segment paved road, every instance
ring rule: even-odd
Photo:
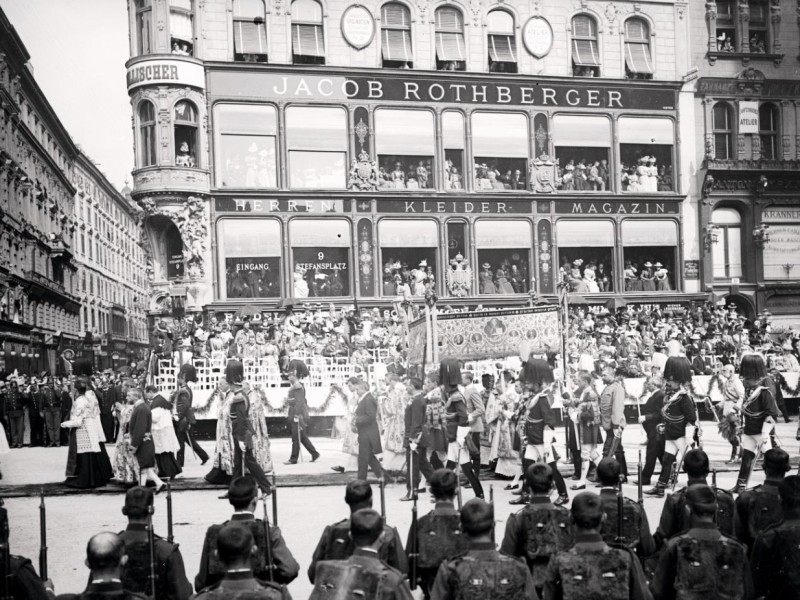
[[[123,499],[121,494],[87,494],[48,498],[48,535],[50,576],[54,581],[58,592],[79,591],[85,583],[88,572],[83,563],[86,540],[94,533],[103,530],[117,531],[125,527],[125,520],[120,511]],[[288,544],[301,566],[301,576],[289,588],[295,598],[306,598],[312,589],[305,573],[318,538],[325,525],[345,517],[347,513],[341,485],[306,487],[284,487],[279,492],[279,522]],[[204,531],[210,523],[225,520],[231,511],[227,502],[217,499],[218,490],[179,491],[173,495],[176,540],[180,542],[190,580],[196,575]],[[63,468],[64,449],[22,449],[1,457],[6,486],[57,481]],[[6,498],[11,525],[11,546],[14,553],[30,557],[36,565],[39,551],[38,498],[32,497]],[[340,441],[315,438],[314,442],[323,453],[321,461],[290,467],[294,471],[312,474],[330,472],[329,466],[342,462]],[[388,521],[399,528],[404,539],[411,520],[410,504],[398,502],[405,491],[402,485],[389,485],[386,491]],[[499,541],[509,514],[516,508],[507,503],[512,498],[503,481],[487,482],[494,485],[498,534]],[[729,446],[713,432],[713,424],[706,423],[705,448],[713,460],[720,463],[729,457]],[[794,438],[796,423],[779,425],[779,434],[788,452],[796,458],[798,454],[798,443]],[[281,464],[289,455],[288,441],[275,439],[273,450],[281,476],[291,469]],[[631,465],[635,465],[639,429],[632,426],[626,432],[624,439]],[[160,495],[156,500],[155,526],[158,533],[166,535],[166,516],[165,499]],[[656,527],[662,504],[661,500],[646,498],[645,504],[652,530]],[[208,470],[190,457],[186,477],[199,477]],[[722,487],[733,487],[736,475],[733,471],[719,474],[718,484]],[[420,496],[420,514],[424,514],[430,506],[427,493]],[[626,486],[626,495],[635,498],[636,486]],[[754,473],[752,484],[763,480],[763,472]],[[471,491],[465,489],[464,500],[472,497]]]

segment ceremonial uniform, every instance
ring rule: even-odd
[[[40,393],[42,400],[42,406],[47,434],[47,438],[48,446],[61,446],[60,436],[61,434],[60,428],[62,403],[62,394],[50,385],[45,385],[40,388]]]
[[[683,390],[679,390],[664,401],[661,411],[662,422],[658,427],[662,429],[665,442],[665,451],[660,474],[656,489],[656,495],[663,496],[663,491],[668,485],[672,472],[672,468],[678,456],[683,454],[687,449],[686,429],[687,425],[695,425],[697,421],[697,409],[691,396]]]
[[[255,457],[253,450],[256,431],[249,417],[250,402],[241,384],[234,384],[228,390],[227,395],[234,395],[229,406],[229,413],[234,446],[233,478],[243,476],[245,466],[263,493],[267,494],[271,493],[271,486],[262,468]]]
[[[178,420],[175,426],[179,445],[177,456],[178,465],[183,469],[185,458],[185,445],[188,443],[203,465],[208,459],[208,455],[199,445],[193,437],[191,430],[196,421],[192,405],[193,401],[193,394],[191,389],[187,386],[182,386],[177,390],[174,400],[175,410]]]
[[[404,442],[408,450],[409,471],[410,475],[407,484],[409,494],[413,492],[412,483],[417,487],[421,485],[420,471],[427,482],[434,471],[427,457],[427,450],[431,445],[428,434],[424,427],[425,422],[427,402],[424,393],[419,391],[406,406],[404,417],[405,431],[405,438]],[[410,447],[410,442],[416,442],[417,450],[413,453]]]
[[[186,600],[192,595],[192,586],[186,576],[183,559],[178,544],[169,542],[154,534],[156,561],[156,598],[167,600]],[[128,557],[128,561],[123,568],[121,580],[125,590],[146,595],[150,592],[150,553],[147,528],[146,524],[131,523],[119,535],[125,546],[125,552]]]
[[[664,436],[659,433],[658,427],[663,421],[662,410],[665,396],[663,390],[656,390],[650,395],[645,404],[641,409],[641,415],[644,419],[642,425],[647,437],[647,444],[645,462],[642,471],[642,485],[649,485],[655,468],[656,461],[663,463],[665,444]]]
[[[795,511],[791,514],[787,514],[781,522],[772,526],[761,532],[755,540],[751,556],[752,568],[756,597],[763,597],[767,600],[795,600],[800,597],[800,531],[800,513]]]
[[[194,595],[191,600],[293,600],[285,585],[276,584],[257,580],[249,570],[242,572],[230,572],[225,575],[224,579]]]
[[[663,505],[660,520],[654,538],[657,548],[661,548],[672,537],[688,529],[689,523],[686,514],[686,493],[689,487],[696,485],[707,485],[706,479],[693,479],[689,478],[686,486],[667,496]],[[728,491],[716,488],[715,492],[717,503],[716,525],[724,535],[732,537],[734,533],[734,514],[735,510],[733,497]]]
[[[11,446],[21,448],[23,444],[24,428],[24,412],[23,399],[16,382],[12,381],[6,388],[5,399],[5,412],[9,423]]]
[[[621,381],[614,381],[605,387],[600,396],[599,404],[601,419],[601,424],[606,436],[603,449],[603,456],[614,456],[620,464],[620,473],[627,478],[628,472],[621,435],[615,440],[615,429],[624,429],[626,423],[624,413],[625,391]]]
[[[468,480],[474,492],[476,497],[483,498],[483,489],[478,476],[473,467],[471,460],[475,447],[471,453],[470,448],[476,446],[470,436],[469,414],[466,400],[460,389],[454,389],[450,394],[445,405],[446,430],[448,442],[447,463],[448,468],[453,468],[458,464]],[[477,451],[479,457],[479,445]]]
[[[252,572],[260,580],[268,581],[270,572],[267,560],[265,528],[264,522],[248,512],[238,512],[233,514],[230,520],[218,525],[211,526],[206,533],[201,555],[199,572],[195,579],[195,589],[200,590],[216,583],[224,578],[226,569],[215,555],[218,534],[222,527],[232,522],[238,523],[248,528],[253,536],[254,544],[258,549],[258,554],[251,556]],[[276,583],[287,584],[293,581],[299,573],[299,565],[286,544],[279,527],[270,524],[269,531],[270,539],[269,546],[272,557],[274,579]]]
[[[618,519],[618,491],[612,488],[602,488],[599,493],[602,508],[606,518],[602,526],[601,535],[604,543],[618,543],[635,552],[642,560],[655,552],[655,544],[651,533],[647,515],[642,506],[628,498],[623,498],[623,513],[622,540],[618,539],[619,534]]]
[[[377,419],[378,407],[374,396],[367,391],[361,397],[358,402],[354,416],[354,422],[357,429],[358,443],[358,479],[366,480],[369,467],[373,470],[377,477],[381,477],[383,472],[381,464],[378,458],[382,453],[381,439]]]
[[[379,598],[383,600],[411,600],[412,596],[405,574],[393,568],[380,559],[374,550],[367,548],[357,548],[347,560],[325,560],[311,565],[316,567],[314,579],[315,585],[309,600],[333,597],[351,597],[337,594],[345,589],[339,590],[337,585],[342,580],[368,589],[372,592],[362,592],[361,596],[365,598]],[[358,573],[357,577],[360,581],[340,576],[348,571]]]
[[[767,441],[780,413],[774,398],[768,387],[772,382],[766,377],[761,383],[764,385],[749,385],[750,382],[745,382],[745,399],[742,405],[743,429],[741,438],[742,452],[742,461],[736,486],[733,491],[743,491],[749,478],[753,463]]]
[[[558,552],[548,564],[544,584],[544,600],[581,600],[588,597],[610,600],[651,600],[652,596],[648,588],[644,573],[638,559],[628,550],[609,547],[599,534],[580,533],[575,536],[575,544],[570,550]]]
[[[315,550],[308,571],[309,580],[314,584],[317,565],[320,561],[343,560],[355,555],[356,548],[350,536],[350,517],[331,525],[325,527]],[[384,524],[378,556],[382,562],[402,573],[408,573],[408,562],[398,532],[394,527]]]
[[[135,402],[128,424],[130,436],[130,446],[135,449],[135,455],[140,469],[145,469],[154,468],[156,464],[155,457],[155,447],[152,438],[152,417],[150,409],[144,401],[140,399]]]
[[[289,406],[287,419],[289,424],[292,442],[290,462],[295,463],[297,462],[299,455],[301,443],[311,455],[313,462],[319,455],[306,433],[306,429],[310,421],[304,386],[300,382],[295,386],[290,389],[288,395],[288,406]]]
[[[147,600],[147,596],[129,591],[124,588],[122,583],[118,580],[106,581],[91,582],[83,593],[75,594],[61,594],[57,596],[57,600],[101,600],[105,599],[114,600]]]
[[[782,504],[778,492],[779,481],[767,480],[762,484],[743,491],[735,500],[735,512],[734,531],[737,538],[748,547],[748,551],[752,550],[756,537],[768,527],[779,523],[783,518]]]
[[[535,600],[539,599],[530,573],[521,559],[496,551],[493,543],[472,543],[470,550],[441,565],[436,576],[431,593],[431,600],[456,600],[464,598],[482,598],[498,600],[511,600],[522,599]]]

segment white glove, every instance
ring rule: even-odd
[[[463,446],[465,442],[466,438],[470,431],[469,427],[458,427],[457,429],[456,440],[459,446]]]
[[[640,416],[638,417],[638,421],[641,425],[642,424],[646,421],[646,417],[644,416]]]
[[[246,443],[243,441],[239,441],[238,444],[241,451],[246,452]]]

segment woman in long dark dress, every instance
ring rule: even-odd
[[[104,445],[105,440],[99,418],[99,404],[93,390],[91,390],[87,378],[80,377],[75,380],[75,398],[70,415],[70,419],[62,423],[62,427],[73,429],[70,436],[70,452],[66,485],[73,488],[84,489],[100,487],[106,485],[113,476],[113,470]]]

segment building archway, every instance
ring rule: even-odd
[[[150,241],[153,272],[155,281],[168,281],[184,278],[185,272],[184,243],[180,231],[173,221],[164,215],[153,215],[146,220],[146,231]]]
[[[730,306],[733,305],[739,313],[743,315],[748,321],[753,321],[756,313],[754,304],[752,299],[740,294],[729,294],[724,298],[726,306]]]

